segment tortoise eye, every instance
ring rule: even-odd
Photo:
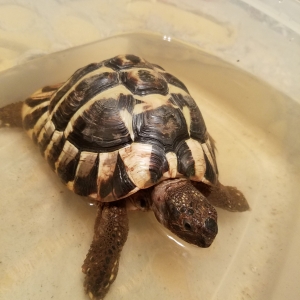
[[[180,208],[180,212],[184,213],[185,211],[186,213],[186,206],[185,208],[184,206]]]

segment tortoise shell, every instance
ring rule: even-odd
[[[124,198],[142,189],[146,189],[166,179],[184,177],[194,181],[202,181],[213,186],[217,181],[218,174],[214,151],[201,113],[196,103],[182,82],[159,66],[148,62],[140,57],[132,55],[121,55],[98,63],[92,63],[76,71],[65,83],[54,86],[48,86],[38,91],[25,101],[22,114],[24,129],[39,147],[42,154],[53,169],[69,189],[82,196],[88,196],[96,200],[108,202]]]

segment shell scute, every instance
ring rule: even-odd
[[[191,96],[187,95],[183,96],[182,94],[178,94],[172,93],[171,96],[170,101],[175,104],[179,106],[182,110],[186,107],[188,108],[189,112],[189,116],[188,116],[190,120],[189,129],[190,136],[195,139],[201,141],[199,142],[204,143],[208,140],[207,130],[203,117],[199,108],[194,100]]]
[[[77,166],[76,173],[73,184],[73,188],[75,193],[83,196],[97,195],[98,191],[97,180],[98,175],[99,157],[100,156],[96,153],[81,151],[79,161]]]
[[[131,68],[148,68],[153,69],[152,65],[142,58],[132,54],[128,54],[124,55],[119,55],[112,58],[104,62],[104,65],[118,71]]]
[[[113,193],[116,199],[122,198],[128,195],[133,192],[136,188],[136,186],[132,181],[129,176],[126,169],[126,166],[123,161],[119,153],[116,164],[116,165],[113,176]]]
[[[152,70],[138,69],[134,69],[129,71],[123,72],[121,74],[121,78],[122,82],[133,94],[142,96],[149,94],[155,94],[168,95],[168,87],[167,83],[162,76],[158,76],[158,73]]]
[[[66,141],[56,163],[56,171],[58,175],[64,183],[67,183],[74,180],[74,179],[76,172],[77,165],[79,160],[80,154],[79,150],[71,143],[68,141]]]
[[[118,107],[118,101],[112,98],[106,99],[104,98],[94,102],[79,114],[75,119],[71,130],[68,135],[68,140],[77,146],[80,150],[85,151],[104,152],[108,152],[116,150],[123,146],[132,142],[130,134],[120,115],[120,111]]]
[[[191,151],[186,142],[182,142],[176,150],[176,154],[178,158],[178,172],[182,174],[186,174],[187,177],[190,177],[195,176],[195,162]]]
[[[118,76],[117,72],[104,72],[84,79],[68,91],[70,92],[67,95],[62,101],[61,103],[54,112],[52,119],[57,129],[61,131],[65,129],[67,125],[71,118],[77,110],[94,97],[103,91],[115,86],[119,83]]]
[[[49,106],[49,112],[51,113],[58,103],[65,95],[76,83],[77,82],[86,75],[98,69],[102,66],[102,63],[92,63],[88,65],[77,70],[62,87],[60,87],[51,99],[51,102]]]
[[[161,180],[165,172],[169,171],[169,165],[166,156],[165,151],[163,148],[156,145],[152,145],[152,150],[150,158],[149,167],[150,175],[152,184],[155,184]]]
[[[173,150],[180,141],[184,140],[189,137],[187,125],[183,114],[180,110],[171,106],[163,105],[155,109],[147,110],[142,113],[138,114],[133,117],[134,131],[135,141],[137,141],[157,145],[164,149],[167,152]]]
[[[113,176],[115,169],[118,157],[118,151],[112,151],[114,152],[100,153],[99,155],[99,159],[98,180],[98,194],[101,200],[105,202],[114,201],[115,199],[113,193],[113,188],[114,184],[113,180]]]
[[[48,110],[48,106],[42,106],[44,107],[39,107],[33,111],[32,110],[31,114],[26,115],[23,122],[25,131],[26,130],[33,129],[36,125],[38,121],[44,113],[45,114]]]
[[[44,126],[41,130],[38,137],[38,142],[40,150],[42,154],[43,155],[50,142],[50,141],[55,130],[55,127],[53,123],[49,120],[50,121],[46,122]]]
[[[26,105],[31,108],[34,108],[45,102],[49,100],[49,96],[53,95],[51,94],[53,93],[42,93],[40,96],[36,97],[30,97],[25,100]]]
[[[125,109],[132,115],[134,107],[137,102],[137,100],[130,94],[124,95],[122,92],[119,96],[118,101],[118,109],[121,110],[125,110]]]
[[[61,153],[64,146],[66,140],[64,137],[62,132],[56,131],[55,131],[52,136],[51,140],[47,148],[44,153],[45,157],[51,168],[51,169],[55,171],[56,167],[55,165],[57,161],[59,156]]]

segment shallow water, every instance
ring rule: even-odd
[[[203,249],[188,245],[173,236],[158,223],[152,213],[130,212],[130,233],[122,253],[118,277],[105,299],[281,299],[296,299],[300,294],[298,282],[300,260],[297,251],[299,247],[299,189],[300,144],[298,133],[300,126],[300,109],[298,104],[250,75],[198,50],[174,41],[169,42],[160,37],[142,34],[133,34],[117,37],[34,60],[0,74],[0,106],[23,99],[41,86],[65,80],[78,68],[88,63],[105,59],[121,53],[134,53],[162,66],[185,83],[194,99],[198,102],[210,133],[217,142],[217,156],[220,173],[220,179],[223,184],[237,186],[246,195],[252,210],[244,213],[230,213],[219,209],[219,233],[211,248]],[[80,268],[92,238],[95,208],[67,190],[50,170],[34,145],[20,129],[1,129],[0,134],[0,200],[0,258],[0,299],[87,299],[82,288],[83,277]]]

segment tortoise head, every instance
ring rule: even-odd
[[[152,208],[158,221],[175,234],[186,242],[205,248],[210,246],[214,239],[218,231],[217,220],[217,213],[215,209],[199,191],[186,179],[171,179],[162,182],[156,186],[152,192]]]

